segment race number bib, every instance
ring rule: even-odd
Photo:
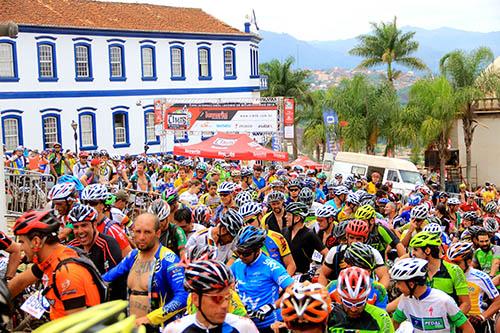
[[[38,291],[32,295],[22,304],[21,309],[39,320],[46,310],[47,312],[50,306],[46,298],[42,296],[40,291]]]
[[[316,250],[315,249],[312,256],[312,260],[316,262],[321,263],[323,259],[323,255],[319,252]]]

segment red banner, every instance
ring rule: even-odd
[[[163,104],[164,106],[163,100],[159,99],[155,99],[154,102],[154,125],[162,124],[163,122]]]
[[[284,98],[284,126],[289,126],[294,124],[294,109],[295,103],[293,98]]]

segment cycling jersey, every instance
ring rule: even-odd
[[[378,282],[370,278],[372,288],[368,297],[367,303],[374,305],[380,308],[385,310],[387,306],[388,302],[388,297],[387,292],[384,286]],[[341,303],[341,299],[336,289],[337,287],[337,280],[335,280],[330,282],[327,286],[328,291],[332,300],[337,303]]]
[[[281,221],[278,222],[275,214],[271,211],[263,216],[261,220],[261,227],[264,229],[271,230],[275,232],[281,233],[282,231],[282,227],[286,225],[286,214],[283,214]]]
[[[279,297],[279,288],[284,289],[293,283],[293,280],[282,265],[273,259],[262,253],[253,263],[246,265],[239,259],[235,261],[231,268],[236,280],[236,290],[247,310],[252,310],[256,311],[266,304],[274,304]],[[255,319],[256,326],[260,328],[268,327],[276,321],[282,319],[279,310],[275,310],[262,321]]]
[[[262,252],[271,258],[277,261],[285,267],[283,258],[291,254],[289,246],[284,236],[279,233],[270,230],[267,231],[267,236],[265,240],[264,244],[261,248]],[[233,259],[239,259],[236,253],[233,254]]]
[[[294,260],[297,268],[296,273],[304,273],[308,272],[314,251],[321,252],[325,247],[322,242],[314,231],[310,230],[305,226],[299,230],[292,239],[292,234],[291,230],[287,227],[283,229],[283,234],[288,242]]]
[[[158,325],[162,323],[171,321],[181,315],[186,305],[187,293],[183,287],[184,273],[184,269],[178,265],[179,259],[174,252],[165,247],[160,245],[155,255],[155,269],[151,276],[150,280],[148,294],[151,295],[150,301],[151,305],[150,308],[155,310],[151,311],[147,316],[153,325]],[[102,276],[106,282],[110,282],[128,274],[138,257],[139,249],[134,249],[115,267]]]
[[[386,227],[378,223],[376,223],[374,227],[370,233],[368,238],[367,243],[376,249],[381,253],[385,253],[388,244],[391,248],[395,249],[397,245],[400,241],[393,232]]]
[[[348,244],[341,244],[331,248],[328,252],[326,256],[324,261],[324,265],[328,267],[333,272],[327,278],[332,280],[336,280],[339,275],[341,270],[348,267],[344,260],[344,256],[345,252],[348,247]],[[378,251],[372,247],[372,252],[374,256],[375,260],[375,269],[379,267],[384,265],[384,262],[382,256],[379,251]]]
[[[224,245],[218,245],[212,237],[212,233],[213,227],[209,227],[211,228],[206,228],[192,235],[189,239],[186,244],[186,248],[189,249],[193,248],[196,245],[211,245],[217,247],[217,255],[216,259],[225,263],[229,261],[233,253],[234,247],[234,242]]]
[[[228,313],[223,324],[221,325],[210,327],[206,327],[197,321],[194,314],[182,318],[170,324],[164,329],[163,333],[235,333],[259,333],[252,321],[247,318],[242,317]]]
[[[230,288],[230,293],[231,297],[228,308],[228,313],[231,313],[235,315],[245,317],[247,314],[245,307],[242,302],[238,294],[235,290],[231,289]],[[186,311],[188,315],[194,314],[198,311],[197,307],[192,303],[192,294],[190,293],[187,300],[187,307]]]
[[[480,270],[490,274],[492,264],[494,259],[500,259],[500,246],[492,245],[489,251],[484,251],[479,247],[474,253],[473,262],[477,264]],[[500,269],[497,273],[497,276],[500,272]]]
[[[97,229],[99,233],[113,237],[117,241],[121,251],[130,245],[127,237],[125,233],[118,224],[118,223],[106,217],[100,221],[97,225]]]
[[[394,333],[394,328],[390,317],[386,311],[371,304],[366,304],[366,305],[362,313],[357,317],[347,317],[344,312],[342,316],[338,316],[334,310],[328,320],[328,333],[345,333],[349,332],[364,333]],[[336,307],[341,307],[341,305],[337,303]]]
[[[485,273],[479,270],[473,268],[469,268],[465,274],[467,281],[469,291],[469,295],[471,300],[471,308],[468,313],[468,315],[478,315],[482,313],[481,306],[483,300],[483,296],[486,292],[487,297],[491,300],[499,296],[499,292],[494,285],[490,277]]]
[[[125,214],[119,209],[115,207],[111,207],[110,209],[110,213],[111,219],[119,224],[122,228],[129,227],[131,226],[132,222],[129,217]]]
[[[462,313],[453,299],[448,295],[440,290],[431,288],[427,288],[426,292],[417,299],[413,297],[401,296],[397,309],[393,315],[393,320],[400,323],[406,320],[410,320],[415,332],[423,332],[444,333],[455,332],[455,327],[459,327],[467,321],[467,317]]]
[[[186,236],[184,232],[181,228],[174,224],[168,223],[167,229],[161,233],[159,239],[161,244],[171,250],[178,256],[180,255],[180,251],[184,249],[187,241]]]
[[[441,260],[441,264],[439,269],[436,273],[431,280],[427,277],[427,285],[430,287],[441,290],[450,296],[458,303],[458,296],[465,296],[469,294],[465,275],[461,268],[456,265],[443,260]]]

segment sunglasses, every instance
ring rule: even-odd
[[[255,217],[253,217],[245,221],[245,224],[251,224],[257,220],[259,218]]]
[[[242,251],[236,250],[236,254],[240,257],[245,257],[245,258],[250,256],[254,253],[256,252],[252,250]]]
[[[211,298],[212,302],[216,303],[217,304],[222,304],[231,300],[231,294],[223,295],[213,294],[215,295],[207,294],[203,294],[203,297],[207,297]]]
[[[222,197],[226,197],[230,195],[230,193],[219,193],[219,196]]]
[[[96,206],[102,202],[98,201],[84,201],[83,203],[93,207]]]
[[[295,192],[300,190],[297,188],[290,188],[289,191],[291,192]]]
[[[355,307],[356,308],[364,306],[366,303],[366,299],[362,301],[356,302],[354,302],[354,303],[344,299],[342,299],[342,303],[346,306],[351,308]]]

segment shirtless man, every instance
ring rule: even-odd
[[[146,192],[152,192],[153,189],[151,185],[151,181],[149,177],[145,172],[145,166],[144,162],[140,162],[142,163],[138,163],[136,171],[132,177],[130,177],[130,181],[128,185],[127,184],[127,189],[131,189],[133,187],[134,191],[135,190]]]

